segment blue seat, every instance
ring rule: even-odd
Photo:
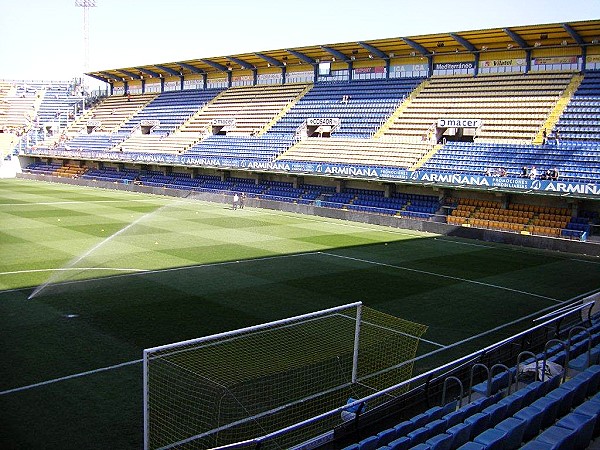
[[[473,428],[472,427],[470,438],[471,439],[480,434],[488,428],[490,416],[485,413],[476,413],[471,416],[465,419],[465,423],[471,424]]]
[[[441,433],[434,436],[429,439],[425,442],[432,450],[451,450],[453,442],[453,436],[445,433]]]
[[[403,436],[394,440],[387,445],[388,448],[392,450],[406,450],[410,448],[411,447],[409,438],[405,436]]]
[[[463,450],[485,450],[485,446],[482,444],[470,441],[457,448]]]
[[[399,438],[400,437],[407,436],[409,432],[413,431],[415,428],[414,423],[410,421],[404,421],[394,426],[393,428],[396,432],[396,436]]]
[[[432,436],[431,432],[428,428],[420,427],[408,433],[407,437],[410,437],[411,445],[414,446],[424,442]]]
[[[550,449],[557,450],[574,450],[574,447],[576,431],[553,425],[541,433],[535,440],[541,442],[546,443],[551,445]]]
[[[583,372],[582,372],[574,378],[580,377],[584,377],[588,379],[588,390],[586,394],[589,397],[594,395],[600,388],[600,365],[595,365],[588,368]]]
[[[586,415],[590,417],[593,417],[596,423],[594,430],[594,437],[600,436],[600,418],[599,420],[600,412],[600,401],[590,399],[577,407],[573,412],[579,414]]]
[[[484,445],[486,450],[503,450],[503,443],[507,432],[493,428],[489,428],[474,438],[474,442]]]
[[[552,425],[556,419],[558,412],[558,408],[560,404],[560,400],[555,398],[545,396],[540,398],[532,403],[531,407],[539,409],[542,413],[542,420],[541,424],[542,428],[546,428]]]
[[[378,433],[377,435],[378,441],[378,445],[379,447],[384,446],[388,444],[396,438],[397,436],[396,430],[392,428],[389,428]]]
[[[523,407],[528,406],[531,402],[525,404],[524,400],[527,396],[531,396],[532,391],[523,389],[518,390],[520,391],[515,392],[504,398],[499,401],[498,404],[506,405],[506,416],[510,417]]]
[[[574,447],[577,450],[587,448],[593,437],[593,435],[596,419],[592,417],[572,412],[566,415],[556,423],[556,426],[572,430],[576,432]]]
[[[444,432],[447,428],[447,424],[445,420],[441,419],[436,419],[426,424],[425,427],[426,428],[430,430],[430,436],[433,436]]]
[[[505,404],[497,403],[492,405],[491,405],[482,410],[482,413],[487,413],[490,417],[488,426],[493,427],[500,422],[506,418],[506,413],[509,407]]]
[[[585,399],[587,394],[588,389],[589,379],[585,377],[574,377],[564,383],[560,387],[560,389],[565,389],[573,391],[573,395],[572,402],[574,405],[578,405],[582,403]]]
[[[513,417],[508,417],[493,428],[506,432],[504,440],[504,450],[510,450],[517,449],[521,446],[527,423],[523,420]]]
[[[378,446],[378,437],[376,436],[369,436],[358,443],[359,447],[357,448],[360,450],[374,450],[379,447]]]
[[[431,447],[427,444],[425,443],[421,443],[417,445],[412,447],[413,450],[429,450],[430,448]]]
[[[561,417],[567,414],[571,409],[575,392],[575,389],[563,388],[564,384],[563,385],[547,394],[547,397],[553,398],[559,400],[559,404],[557,413],[557,417]]]
[[[452,436],[453,440],[452,443],[452,447],[456,448],[464,444],[469,441],[471,434],[472,424],[460,423],[446,429],[446,433]]]
[[[513,417],[525,421],[526,423],[523,439],[524,442],[528,441],[538,434],[541,428],[541,424],[544,412],[538,408],[531,406],[527,406],[516,413]]]
[[[458,410],[450,413],[449,413],[443,416],[443,420],[447,421],[446,422],[448,427],[450,427],[463,422],[467,415],[465,411],[461,409]]]

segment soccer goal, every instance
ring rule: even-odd
[[[190,448],[211,448],[235,443],[265,435],[340,407],[350,398],[361,398],[410,378],[413,364],[407,362],[414,358],[420,336],[425,332],[426,327],[375,311],[358,302],[347,305],[251,327],[145,350],[143,358],[144,441],[145,449]],[[275,446],[288,448],[339,424],[342,417],[336,415],[279,439]]]

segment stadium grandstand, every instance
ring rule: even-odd
[[[592,240],[598,219],[600,129],[596,121],[600,105],[600,48],[597,37],[598,21],[528,26],[297,48],[105,70],[86,74],[107,83],[106,95],[92,108],[86,108],[79,84],[2,83],[3,154],[18,153],[18,171],[31,176],[39,174],[127,183],[136,178],[142,186],[192,190],[196,193],[246,191],[253,198],[350,211],[409,219],[401,224],[410,227],[413,219],[469,229],[478,236],[498,232],[582,241]]]
[[[0,82],[0,146],[3,158],[1,176],[163,195],[231,204],[234,195],[245,194],[249,206],[578,254],[600,255],[600,19],[318,45],[107,69],[85,74],[106,84],[104,95],[91,98],[80,82],[4,81]],[[180,431],[170,420],[180,412],[167,401],[154,411],[154,384],[145,400],[145,448],[207,448],[440,449],[587,448],[600,434],[600,323],[592,316],[592,300],[582,303],[582,297],[531,329],[429,371],[371,390],[358,386],[348,402],[294,422],[263,425],[260,420],[286,405],[262,405],[260,395],[248,394],[257,404],[240,414],[232,405],[231,417],[218,417],[206,430]],[[152,363],[167,373],[160,358],[145,361],[145,390],[154,379]],[[235,435],[231,429],[246,421],[260,424],[247,434]],[[279,374],[251,373],[262,383]],[[300,404],[318,395],[308,391]],[[201,420],[191,416],[188,421],[199,427]],[[396,323],[386,317],[386,332]],[[298,433],[307,426],[313,435]]]

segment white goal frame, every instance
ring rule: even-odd
[[[235,330],[171,344],[151,348],[143,350],[143,398],[144,420],[144,450],[150,450],[150,419],[149,409],[150,407],[148,378],[149,362],[154,353],[167,351],[171,349],[175,350],[181,347],[205,343],[246,333],[259,331],[303,320],[308,320],[354,308],[356,312],[356,320],[353,349],[352,372],[352,383],[357,382],[358,370],[358,361],[360,330],[362,319],[362,301],[352,303],[311,313]],[[163,448],[169,448],[186,442],[190,442],[197,437],[192,437],[183,441],[173,443]]]

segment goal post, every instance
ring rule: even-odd
[[[402,363],[414,357],[419,338],[426,328],[364,307],[360,302],[255,326],[144,350],[143,363],[144,449],[171,448],[210,448],[251,439],[286,427],[334,409],[346,403],[348,398],[360,398],[409,377],[412,373],[412,364],[408,369]],[[308,432],[321,432],[319,427],[333,427],[341,422],[337,416]],[[287,441],[277,444],[286,447],[307,436],[286,436]]]

